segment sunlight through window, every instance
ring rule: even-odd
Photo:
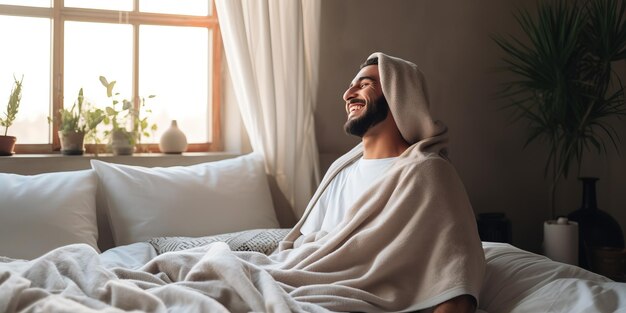
[[[198,117],[208,117],[207,105],[209,97],[208,90],[209,82],[208,78],[209,68],[208,59],[209,35],[206,28],[157,26],[140,26],[140,55],[139,59],[140,91],[141,96],[156,95],[150,102],[149,106],[153,109],[153,120],[159,125],[159,129],[154,137],[158,139],[173,119],[177,119],[179,125],[185,132],[189,141],[194,142],[206,142],[208,138],[208,125],[197,123]]]
[[[211,0],[64,0],[62,6],[54,8],[52,0],[0,0],[0,29],[13,30],[0,32],[0,40],[6,48],[0,49],[0,112],[4,111],[13,83],[13,74],[19,79],[24,76],[22,100],[16,120],[9,130],[9,134],[18,137],[16,153],[46,153],[60,150],[59,141],[56,132],[58,124],[51,125],[47,120],[62,107],[69,108],[75,103],[81,87],[86,101],[102,110],[113,103],[99,79],[102,75],[109,81],[116,81],[114,91],[119,94],[116,99],[134,101],[135,108],[140,106],[136,99],[144,98],[150,113],[142,112],[141,117],[147,116],[149,124],[156,123],[158,130],[142,141],[150,151],[158,152],[158,142],[162,133],[169,128],[172,120],[176,120],[187,136],[191,151],[213,151],[221,148],[219,122],[219,93],[219,79],[221,64],[221,43],[215,33],[219,28]],[[109,142],[105,136],[110,126],[101,124],[98,128],[99,143]]]
[[[0,16],[0,29],[18,29],[22,31],[0,31],[0,40],[3,44],[0,54],[0,114],[4,114],[13,83],[13,74],[19,80],[23,77],[22,99],[15,121],[8,131],[8,135],[19,137],[19,142],[25,144],[49,142],[49,126],[47,120],[50,110],[51,103],[50,98],[50,72],[51,68],[50,57],[50,38],[51,20],[46,18],[40,18]],[[1,130],[3,136],[5,130],[3,126]]]

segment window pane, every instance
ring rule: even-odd
[[[0,4],[16,5],[23,6],[44,7],[52,7],[51,4],[52,4],[52,0],[0,0]]]
[[[209,15],[209,8],[212,1],[204,0],[140,0],[139,7],[141,12],[142,12],[173,14],[177,14],[201,16],[205,16]]]
[[[103,108],[110,105],[111,101],[106,94],[106,88],[99,82],[99,76],[104,76],[110,81],[116,80],[114,91],[119,92],[121,98],[132,99],[132,26],[123,24],[76,22],[66,21],[65,25],[64,86],[64,107],[70,108],[76,99],[79,89],[83,87],[85,100],[98,107]]]
[[[65,7],[87,8],[92,9],[120,10],[121,11],[133,11],[133,0],[64,0]]]
[[[23,77],[22,98],[15,122],[8,130],[8,135],[17,136],[17,144],[49,143],[49,125],[47,121],[51,105],[50,96],[51,44],[50,40],[51,26],[51,19],[39,18],[0,16],[0,29],[17,29],[21,31],[0,31],[0,41],[3,47],[0,51],[0,114],[3,118],[13,83],[13,74],[19,80]],[[1,128],[1,134],[4,135],[5,128]]]
[[[210,95],[209,66],[209,30],[205,28],[187,27],[155,26],[142,25],[140,29],[139,72],[139,88],[141,96],[156,95],[155,99],[147,99],[147,106],[153,110],[152,121],[156,122],[159,128],[157,132],[150,141],[157,142],[161,135],[169,126],[172,119],[177,119],[179,128],[186,134],[188,142],[209,142],[210,116],[208,101]]]

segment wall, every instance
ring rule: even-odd
[[[494,97],[499,83],[509,78],[508,74],[499,71],[501,52],[489,36],[496,33],[520,34],[512,14],[517,8],[535,6],[536,0],[503,1],[497,0],[455,1],[451,0],[429,1],[397,0],[323,0],[320,53],[320,80],[316,113],[316,130],[322,167],[324,171],[332,161],[357,143],[359,139],[341,135],[345,116],[341,95],[358,70],[358,66],[371,52],[380,51],[410,60],[417,64],[427,77],[434,115],[449,126],[451,158],[465,184],[476,213],[497,211],[504,212],[512,222],[514,245],[536,252],[541,252],[542,222],[549,217],[549,183],[543,179],[543,168],[547,154],[546,147],[536,143],[522,150],[526,130],[523,124],[512,124],[506,111],[498,110],[504,102]],[[608,159],[591,156],[584,163],[581,174],[601,177],[598,186],[598,206],[614,216],[626,231],[626,163],[612,150]],[[558,214],[566,214],[578,208],[581,196],[581,188],[575,174],[560,186],[558,200]],[[622,153],[626,153],[626,123],[623,119],[618,127],[623,139],[619,146]]]

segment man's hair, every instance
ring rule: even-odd
[[[378,57],[375,57],[368,59],[363,63],[360,65],[359,69],[361,69],[367,66],[372,65],[378,65]]]

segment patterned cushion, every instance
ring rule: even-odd
[[[279,242],[286,236],[290,229],[255,229],[231,233],[202,237],[156,237],[147,241],[154,247],[159,255],[166,252],[183,250],[207,245],[216,242],[226,242],[232,251],[255,251],[263,253],[267,255],[271,254],[277,247]]]

